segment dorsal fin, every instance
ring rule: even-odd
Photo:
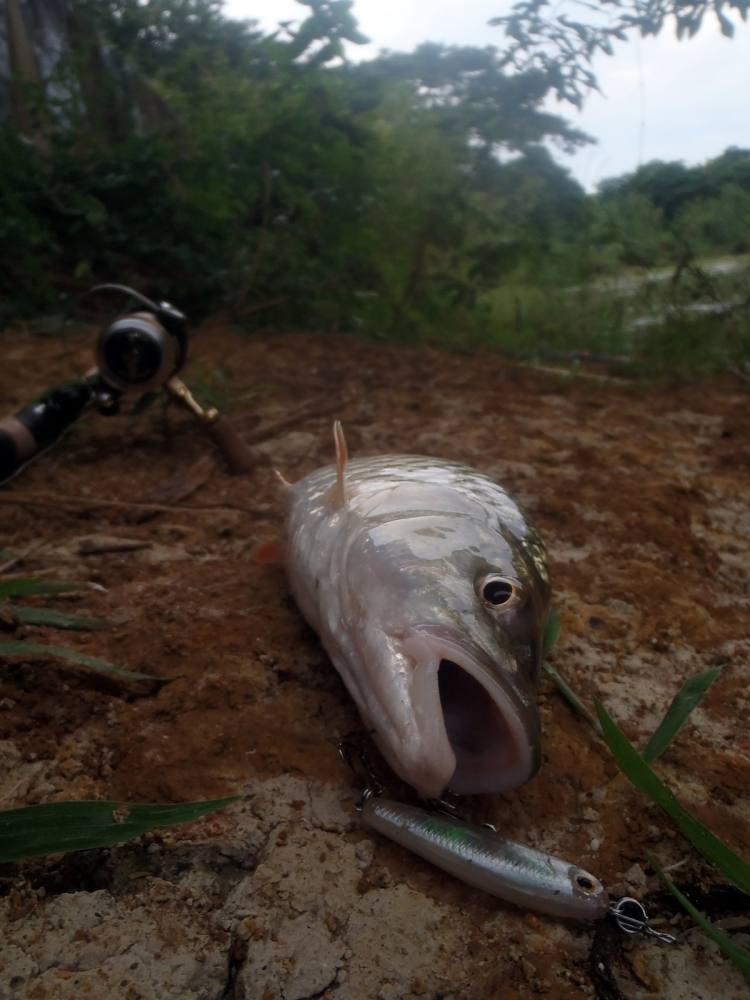
[[[334,420],[333,429],[336,453],[336,483],[332,491],[331,500],[334,506],[343,507],[346,503],[345,476],[345,470],[348,459],[348,450],[341,420]]]
[[[292,487],[293,483],[286,479],[286,478],[278,469],[274,468],[273,470],[273,474],[279,484],[286,490],[290,489]]]

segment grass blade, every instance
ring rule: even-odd
[[[716,942],[724,953],[749,980],[750,978],[750,953],[733,942],[730,937],[710,923],[677,888],[668,874],[662,870],[654,860],[650,857],[650,863],[670,891],[701,928],[707,936]]]
[[[100,801],[56,802],[0,812],[0,862],[14,861],[25,858],[108,846],[135,838],[156,827],[170,826],[194,820],[237,801],[237,796],[222,799],[180,804],[134,804]]]
[[[705,694],[721,673],[720,668],[715,668],[689,678],[675,696],[663,720],[649,741],[642,755],[645,761],[652,762],[664,752]]]
[[[542,654],[545,658],[555,645],[559,637],[561,626],[559,616],[554,608],[550,607],[544,626],[542,642]]]
[[[99,673],[121,677],[130,680],[146,680],[164,683],[166,679],[152,675],[129,670],[117,667],[101,659],[61,646],[45,644],[22,640],[12,640],[8,641],[0,641],[0,658],[9,656],[16,657],[21,656],[31,660],[35,658],[42,659],[60,659],[86,666]]]
[[[7,605],[1,610],[8,610],[16,621],[22,624],[43,626],[71,630],[98,630],[107,627],[110,623],[103,619],[89,618],[69,614],[52,609],[24,607],[13,605]]]
[[[602,729],[602,734],[620,769],[633,785],[661,807],[673,820],[682,833],[705,858],[716,866],[733,885],[750,895],[750,865],[740,857],[682,806],[672,792],[668,789],[618,727],[600,703],[596,702],[596,709]]]
[[[0,598],[4,598],[39,594],[46,595],[63,593],[83,589],[89,586],[83,582],[45,580],[37,578],[21,578],[9,580],[0,581]]]
[[[564,699],[569,703],[573,710],[589,722],[597,734],[601,736],[601,730],[598,720],[586,706],[567,682],[547,660],[543,659],[542,670],[553,682]],[[544,624],[542,640],[542,654],[545,658],[555,645],[559,637],[561,626],[559,616],[554,608],[550,607]]]
[[[599,721],[585,705],[567,682],[549,662],[545,660],[542,666],[543,671],[553,682],[556,686],[559,692],[576,712],[590,723],[598,735],[603,735]]]

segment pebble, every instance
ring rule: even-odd
[[[624,878],[630,885],[643,886],[647,883],[647,877],[643,869],[638,863],[634,863],[624,874]]]

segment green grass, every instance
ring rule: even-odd
[[[620,769],[634,786],[664,810],[683,834],[708,861],[716,866],[733,885],[750,895],[750,865],[732,850],[684,807],[651,768],[644,758],[630,742],[600,703],[596,701],[596,708],[604,739]]]
[[[720,668],[713,668],[688,679],[675,696],[664,718],[650,739],[643,753],[644,762],[651,762],[663,754],[695,708],[699,705],[707,691],[720,675]]]
[[[145,680],[163,683],[165,679],[154,675],[133,671],[118,667],[102,659],[62,646],[40,643],[25,639],[0,641],[0,660],[7,658],[18,658],[31,663],[42,661],[57,660],[87,667],[94,672],[127,680]]]
[[[741,366],[750,361],[750,272],[746,270],[732,274],[704,275],[696,271],[685,271],[675,285],[671,280],[648,280],[648,271],[630,277],[625,270],[612,271],[612,288],[590,279],[578,284],[560,267],[557,274],[510,277],[502,286],[482,296],[479,303],[485,314],[485,339],[514,358],[538,361],[552,360],[566,352],[586,352],[615,359],[619,370],[636,378],[649,379],[673,376],[688,378]],[[690,311],[696,304],[713,302],[736,303],[731,314],[701,314]],[[659,317],[661,321],[647,326],[633,326],[642,317]]]
[[[156,676],[119,667],[99,658],[60,645],[43,643],[23,637],[0,641],[0,661],[20,658],[31,663],[50,661],[58,661],[85,667],[94,672],[125,680],[145,680],[163,683],[164,679]],[[39,626],[81,631],[97,630],[108,627],[109,623],[102,619],[73,615],[50,608],[4,603],[0,603],[0,609],[6,618],[21,626]],[[89,585],[83,582],[46,580],[34,577],[0,580],[0,602],[10,597],[51,596],[84,589]]]
[[[0,862],[16,861],[32,857],[110,846],[139,836],[151,829],[191,821],[234,802],[235,797],[215,800],[182,804],[139,804],[108,802],[65,802],[47,803],[0,812]],[[94,672],[124,680],[143,680],[163,682],[163,678],[118,667],[104,660],[66,647],[21,638],[0,641],[0,661],[20,658],[29,663],[49,660],[81,665]],[[80,630],[100,629],[110,624],[104,620],[72,615],[52,609],[6,603],[0,606],[6,619],[13,619],[17,624]],[[34,578],[0,581],[0,598],[54,595],[83,589],[87,584],[68,581],[51,581]]]
[[[669,890],[688,913],[702,929],[706,935],[717,943],[722,951],[745,976],[750,980],[750,952],[736,945],[729,936],[712,924],[700,913],[677,887],[667,873],[663,871],[656,861],[651,857],[650,863]]]
[[[721,671],[717,668],[703,672],[688,679],[674,697],[662,721],[641,754],[632,744],[599,702],[595,703],[598,718],[594,718],[580,698],[554,667],[544,659],[543,669],[572,708],[590,722],[606,743],[620,770],[637,789],[666,812],[686,839],[731,883],[750,897],[750,865],[684,807],[649,765],[667,750]],[[718,944],[722,951],[746,977],[750,978],[750,953],[739,947],[725,934],[709,922],[676,887],[655,861],[651,860],[652,866],[681,904],[706,934]],[[560,624],[556,612],[551,608],[543,632],[543,655],[547,656],[559,638]]]
[[[105,847],[136,838],[152,829],[192,821],[238,801],[237,797],[181,804],[140,804],[105,801],[78,801],[47,803],[0,812],[0,862],[16,861],[32,857]]]

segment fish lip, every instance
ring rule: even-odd
[[[515,759],[512,765],[485,773],[478,766],[477,773],[467,773],[450,739],[444,716],[436,730],[443,745],[438,755],[443,759],[451,752],[456,763],[446,786],[448,790],[461,794],[502,793],[522,785],[533,776],[539,765],[539,736],[538,717],[528,704],[524,704],[516,692],[497,675],[499,664],[460,635],[452,635],[450,631],[433,625],[412,627],[402,638],[400,645],[405,655],[413,661],[416,668],[434,672],[436,686],[441,665],[445,661],[450,661],[474,679],[486,692],[498,710],[507,729]]]

